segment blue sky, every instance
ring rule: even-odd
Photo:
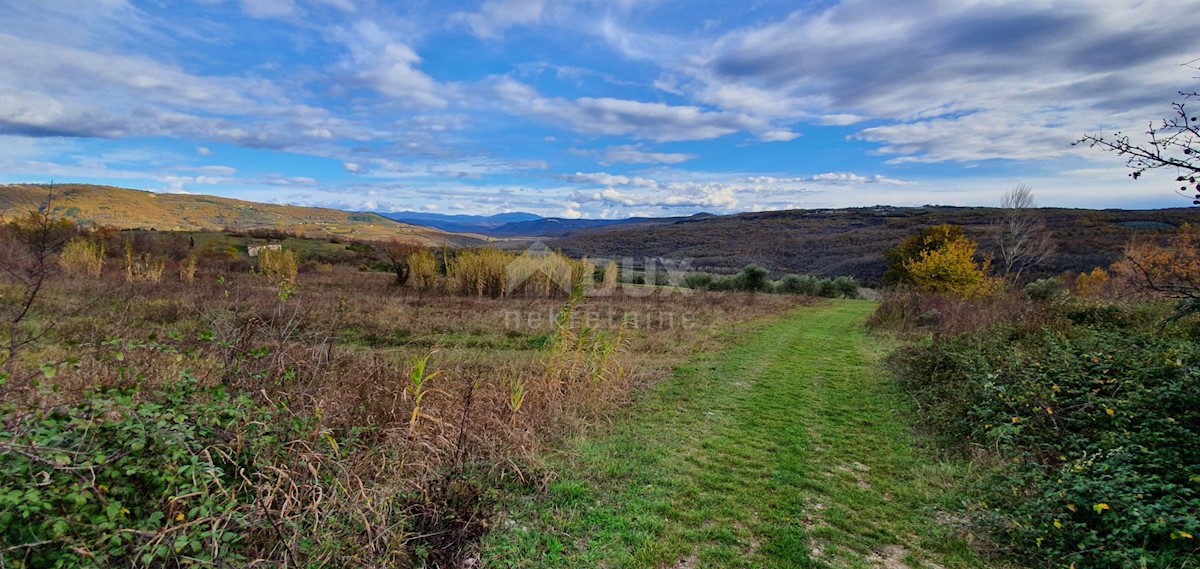
[[[875,205],[995,205],[1005,190],[1021,182],[1032,186],[1040,206],[1155,207],[1186,205],[1167,172],[1132,181],[1117,157],[1070,144],[1085,133],[1116,130],[1138,133],[1167,113],[1179,90],[1195,90],[1200,10],[1181,0],[1103,1],[848,0],[844,1],[489,0],[465,2],[354,0],[59,0],[48,2],[0,0],[0,182],[94,182],[156,191],[212,194],[261,201],[362,210],[489,214],[515,210],[564,217],[615,217]]]

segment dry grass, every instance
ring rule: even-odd
[[[334,466],[313,462],[315,468],[337,471],[337,502],[321,506],[358,513],[371,546],[388,550],[378,558],[405,559],[418,548],[436,563],[450,563],[485,527],[487,487],[506,480],[526,481],[541,452],[564,436],[599,423],[691,354],[716,348],[732,331],[806,301],[793,296],[686,292],[644,286],[571,299],[463,297],[391,285],[392,275],[343,269],[301,274],[295,289],[284,295],[273,283],[255,275],[196,269],[192,285],[182,281],[128,282],[116,267],[99,279],[60,277],[45,290],[30,326],[54,325],[45,339],[21,354],[22,370],[7,387],[6,398],[38,408],[69,402],[97,386],[132,387],[149,394],[189,372],[203,385],[220,385],[292,414],[315,419],[322,437],[355,442]],[[311,527],[314,492],[292,494],[293,533]],[[47,363],[60,363],[52,380],[35,389],[31,381]],[[290,471],[273,482],[305,476]],[[262,546],[263,554],[289,550]]]

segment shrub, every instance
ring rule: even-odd
[[[852,277],[846,276],[843,276],[833,279],[832,283],[838,292],[844,298],[852,299],[859,298],[859,286],[857,280]]]
[[[306,477],[329,444],[313,436],[313,426],[223,391],[200,389],[193,378],[185,377],[160,395],[120,390],[99,390],[86,395],[79,403],[30,412],[11,405],[0,408],[0,480],[0,542],[12,547],[0,551],[0,564],[26,567],[241,566],[256,547],[255,535],[274,540],[271,518],[281,516],[280,505],[262,501],[275,484],[287,484],[290,477]],[[306,450],[304,457],[295,456],[288,446],[300,441]],[[326,486],[321,480],[300,481],[309,490]]]
[[[556,252],[555,256],[569,263],[571,267],[572,287],[581,286],[587,288],[594,284],[594,275],[596,271],[596,265],[587,258],[586,256],[578,260],[572,260],[565,256],[560,252]]]
[[[1132,243],[1125,249],[1125,258],[1112,266],[1114,274],[1141,288],[1166,297],[1193,300],[1200,299],[1200,227],[1184,224],[1176,235],[1162,243],[1144,240]]]
[[[1030,283],[1025,286],[1024,291],[1031,299],[1045,302],[1063,299],[1067,297],[1067,292],[1066,287],[1062,281],[1056,278],[1046,278],[1037,280]]]
[[[698,290],[705,290],[709,289],[714,279],[713,275],[705,273],[694,273],[684,276],[684,285],[688,288]]]
[[[977,246],[974,242],[964,238],[956,238],[937,248],[922,250],[918,256],[903,263],[904,269],[913,284],[922,290],[964,297],[977,297],[990,295],[998,289],[999,285],[998,281],[987,276],[988,263],[979,264],[973,259]]]
[[[744,291],[751,292],[761,292],[768,291],[770,286],[770,272],[765,268],[755,264],[752,264],[745,267],[737,276],[737,288]]]
[[[812,296],[815,292],[818,278],[807,275],[800,276],[796,275],[788,275],[779,282],[777,289],[780,293]]]
[[[819,279],[816,284],[814,295],[823,298],[834,298],[838,296],[839,292],[837,287],[833,281],[828,279]]]
[[[739,290],[739,284],[738,279],[734,276],[726,276],[722,277],[713,277],[707,288],[713,291],[724,291]]]
[[[982,508],[975,512],[977,522],[1031,566],[1119,567],[1181,567],[1200,554],[1195,538],[1200,530],[1200,426],[1200,343],[1160,329],[1134,310],[1087,305],[1092,316],[1060,330],[1031,325],[1006,325],[914,345],[894,356],[903,386],[919,403],[923,422],[953,444],[994,452],[996,460],[977,491]]]
[[[414,286],[421,289],[429,289],[435,286],[439,277],[437,260],[432,252],[428,248],[415,253],[408,258],[409,274],[409,282]]]
[[[190,284],[194,283],[197,263],[197,258],[194,253],[188,255],[179,265],[179,275],[181,280],[186,283]]]
[[[297,277],[299,266],[296,256],[291,250],[280,248],[278,249],[261,249],[258,256],[259,270],[272,282],[279,285],[294,285]]]
[[[535,254],[526,254],[511,257],[506,267],[506,280],[504,284],[506,294],[519,294],[529,297],[548,298],[569,293],[570,289],[586,280],[587,269],[582,262],[572,261],[558,254],[547,253]]]
[[[448,267],[448,276],[455,281],[456,291],[460,294],[480,297],[485,296],[496,298],[505,294],[506,269],[512,257],[499,250],[489,247],[459,252]]]
[[[84,275],[95,278],[101,275],[105,257],[105,247],[103,243],[97,243],[80,237],[76,237],[67,242],[59,258],[59,262],[66,272],[75,275]]]
[[[944,224],[926,228],[917,235],[909,238],[896,247],[886,252],[885,256],[888,266],[883,276],[884,285],[893,286],[904,284],[915,284],[907,265],[920,259],[923,253],[943,248],[954,241],[966,238],[962,228],[954,225]]]
[[[1096,298],[1104,294],[1110,279],[1108,273],[1103,268],[1095,267],[1091,272],[1085,273],[1080,273],[1076,278],[1071,292],[1076,296],[1086,298]]]
[[[132,240],[126,240],[125,247],[125,265],[127,282],[159,283],[165,270],[166,261],[153,259],[147,252],[134,256]]]
[[[397,239],[393,239],[380,247],[390,264],[390,269],[395,275],[394,285],[403,285],[407,283],[411,275],[409,259],[426,248],[422,245]],[[367,250],[357,249],[358,252],[369,252],[374,249],[368,245],[362,245]],[[350,244],[347,248],[353,250],[356,244]]]

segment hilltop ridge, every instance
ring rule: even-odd
[[[261,228],[289,229],[316,238],[339,238],[373,240],[396,238],[432,245],[462,245],[480,242],[476,238],[395,221],[373,213],[346,212],[334,209],[258,203],[216,196],[160,193],[108,186],[84,184],[9,184],[0,186],[0,214],[9,215],[16,212],[43,208],[53,192],[51,208],[56,214],[82,225],[113,226],[125,229],[154,229],[166,231],[239,230]]]

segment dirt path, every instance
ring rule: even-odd
[[[574,441],[554,463],[557,478],[544,493],[512,499],[500,524],[485,541],[482,558],[487,567],[985,567],[989,565],[970,552],[957,532],[932,521],[949,499],[959,473],[956,466],[930,460],[916,445],[907,421],[908,405],[874,361],[881,350],[865,333],[863,322],[875,305],[865,301],[840,301],[803,309],[736,347],[680,371],[617,420],[610,432]]]

